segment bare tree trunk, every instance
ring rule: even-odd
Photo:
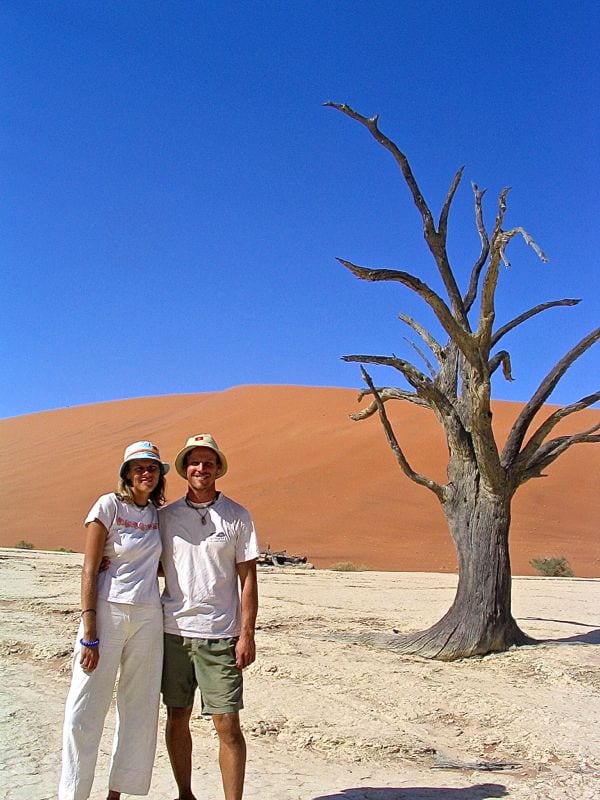
[[[394,649],[443,660],[449,660],[492,652],[503,651],[514,645],[520,645],[532,642],[519,628],[511,614],[511,573],[508,540],[510,521],[511,490],[507,485],[502,491],[493,491],[482,485],[474,465],[464,462],[453,476],[444,508],[452,536],[457,550],[459,565],[459,582],[454,602],[444,617],[429,629],[418,633],[399,637],[392,645]]]

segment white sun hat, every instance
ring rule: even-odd
[[[166,475],[170,468],[169,464],[161,460],[158,447],[149,441],[145,440],[132,443],[125,448],[123,460],[119,472],[120,477],[124,478],[125,469],[128,462],[139,459],[147,459],[157,461],[160,465],[162,474]]]

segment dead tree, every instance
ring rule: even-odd
[[[392,367],[412,388],[376,387],[364,366],[360,368],[368,388],[359,397],[371,396],[370,405],[351,417],[359,421],[377,413],[400,468],[413,481],[433,492],[441,504],[458,554],[459,584],[454,602],[444,617],[429,629],[414,634],[390,637],[383,643],[398,650],[446,661],[498,651],[533,641],[519,628],[511,613],[511,572],[508,543],[513,495],[522,484],[543,474],[543,470],[575,443],[600,442],[600,423],[578,434],[551,436],[558,421],[600,400],[600,390],[554,412],[535,428],[535,417],[569,366],[600,338],[600,328],[590,332],[553,366],[517,417],[502,448],[496,442],[492,428],[491,377],[498,368],[511,381],[510,352],[497,347],[507,333],[538,314],[555,307],[576,305],[580,300],[565,299],[546,302],[524,312],[495,329],[495,296],[501,264],[508,264],[505,251],[512,238],[520,234],[544,262],[546,257],[524,229],[503,229],[508,188],[500,193],[494,227],[489,235],[483,218],[483,191],[473,184],[475,220],[481,243],[465,293],[461,292],[447,254],[448,215],[464,169],[460,168],[454,176],[436,223],[407,159],[394,142],[379,130],[377,116],[366,118],[345,104],[326,103],[362,125],[394,157],[422,220],[424,238],[444,284],[445,298],[416,276],[402,270],[365,268],[340,258],[339,262],[361,280],[397,282],[409,288],[428,304],[444,331],[445,344],[438,341],[429,331],[412,318],[401,313],[400,318],[417,335],[432,354],[430,359],[420,345],[414,347],[424,360],[425,370],[395,355],[347,355],[343,360]],[[412,469],[386,413],[386,404],[394,400],[408,401],[431,410],[444,430],[448,447],[447,483],[442,484]]]

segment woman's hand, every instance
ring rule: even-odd
[[[84,671],[91,672],[96,669],[99,659],[99,646],[89,647],[82,645],[80,660],[80,663]]]

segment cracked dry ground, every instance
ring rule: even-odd
[[[432,624],[451,604],[456,576],[400,573],[265,570],[260,574],[261,604],[257,636],[259,659],[247,672],[244,726],[250,748],[246,797],[250,800],[472,800],[502,796],[532,800],[591,799],[600,795],[600,648],[598,644],[600,581],[518,578],[514,582],[514,610],[522,626],[532,635],[553,641],[489,657],[450,664],[403,656],[351,643],[347,636],[369,630],[414,629]],[[1,667],[0,798],[38,800],[54,797],[58,771],[63,703],[68,686],[71,648],[78,618],[79,555],[0,550],[0,663]],[[221,797],[212,725],[197,714],[193,720],[195,748],[195,784],[200,798]],[[174,797],[167,756],[160,740],[150,798]],[[92,800],[104,797],[106,770],[111,744],[110,724],[104,735]],[[475,767],[485,762],[515,766],[509,770],[485,772]],[[442,759],[463,769],[437,769]]]

